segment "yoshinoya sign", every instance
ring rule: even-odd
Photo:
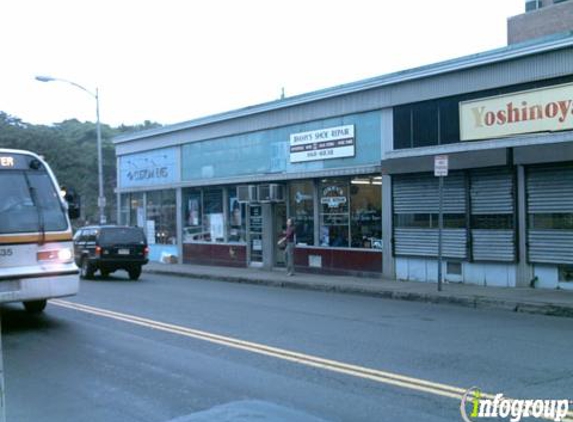
[[[527,133],[542,132],[549,132],[573,129],[573,84],[565,84],[556,86],[524,91],[493,97],[461,102],[460,107],[460,136],[462,141],[495,138]]]
[[[293,163],[319,160],[350,157],[355,156],[355,129],[354,125],[345,125],[318,130],[291,134],[290,137],[290,162]]]

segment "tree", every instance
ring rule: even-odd
[[[99,214],[97,205],[98,189],[98,170],[96,124],[89,122],[79,122],[75,118],[51,125],[35,125],[27,123],[16,117],[0,111],[0,147],[7,148],[30,150],[44,157],[50,165],[60,183],[74,189],[82,196],[82,218],[80,224],[86,222],[97,222]],[[115,151],[110,139],[120,134],[151,129],[162,125],[146,120],[143,124],[132,126],[122,125],[116,129],[104,124],[101,125],[102,139],[103,172],[104,192],[106,199],[106,217],[109,222],[115,222],[117,213],[116,197],[114,190],[116,186],[116,162]]]

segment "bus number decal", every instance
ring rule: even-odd
[[[13,255],[13,250],[10,248],[0,248],[0,257],[8,257]]]

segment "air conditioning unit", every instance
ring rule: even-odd
[[[258,202],[258,196],[257,187],[254,185],[242,185],[237,187],[237,193],[239,202],[250,203],[254,202]]]
[[[270,185],[268,184],[261,184],[263,185],[258,185],[258,197],[260,202],[269,202],[271,201],[270,192]]]
[[[258,197],[260,202],[284,202],[284,186],[277,184],[263,184],[258,186]]]
[[[285,198],[284,191],[284,186],[279,184],[271,184],[269,185],[270,189],[270,197],[272,201],[283,202],[284,202]]]

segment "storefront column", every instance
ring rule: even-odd
[[[313,182],[314,186],[313,193],[313,210],[314,232],[314,245],[316,246],[320,245],[320,224],[321,226],[320,213],[321,207],[319,197],[320,196],[319,192],[320,180],[316,178]]]
[[[525,170],[523,165],[519,165],[517,168],[517,220],[518,252],[518,261],[516,267],[516,287],[527,287],[532,279],[533,277],[533,267],[527,263],[527,215],[526,192],[526,185]]]
[[[272,205],[269,203],[263,203],[262,206],[262,232],[263,268],[267,270],[272,270],[274,263],[274,253],[273,253],[275,245],[273,243],[273,220]]]
[[[120,194],[118,189],[116,189],[116,197],[117,211],[116,216],[117,220],[117,224],[132,225],[129,221],[129,212],[128,214],[127,221],[121,221],[121,194]],[[116,157],[116,174],[117,186],[119,186],[119,181],[121,180],[121,176],[120,161],[119,157]],[[129,203],[129,207],[131,206]]]
[[[392,180],[390,175],[382,175],[382,206],[381,210],[382,218],[382,235],[383,243],[382,266],[382,275],[386,278],[394,279],[396,275],[395,268],[395,262],[392,251],[392,238],[393,234],[392,213]]]
[[[177,252],[177,262],[182,265],[183,262],[183,211],[182,192],[182,188],[176,188],[176,230]]]

